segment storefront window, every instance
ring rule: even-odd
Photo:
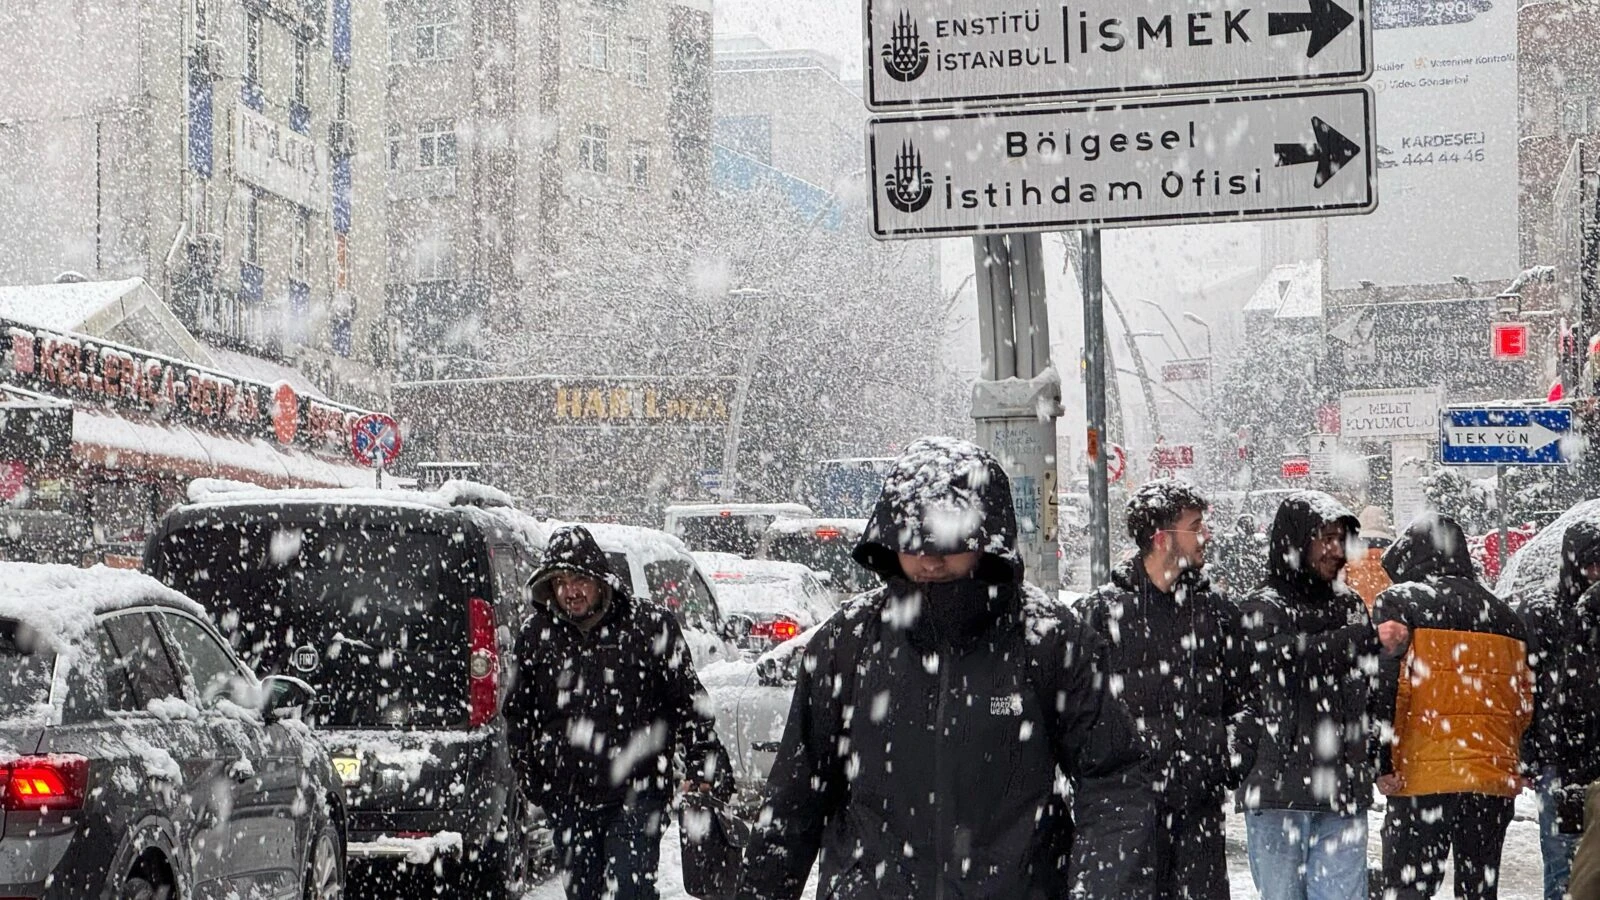
[[[155,523],[155,489],[150,485],[134,481],[109,480],[96,482],[90,492],[91,514],[96,544],[104,545],[126,545],[141,546]]]

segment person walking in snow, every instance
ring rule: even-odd
[[[534,610],[517,643],[518,681],[505,707],[513,759],[527,797],[548,812],[568,900],[654,900],[661,834],[674,788],[672,757],[681,752],[687,766],[685,789],[709,792],[724,801],[734,793],[730,761],[714,730],[714,718],[704,707],[705,694],[678,623],[667,609],[633,598],[588,530],[577,524],[557,529],[550,537],[541,566],[530,582]]]
[[[1249,686],[1249,665],[1237,606],[1212,590],[1202,574],[1209,531],[1203,521],[1208,502],[1193,486],[1164,478],[1141,486],[1127,504],[1128,532],[1139,548],[1136,556],[1112,572],[1112,581],[1085,599],[1084,618],[1107,643],[1106,669],[1150,748],[1159,806],[1151,856],[1158,897],[1176,900],[1226,900],[1230,895],[1224,838],[1224,791],[1236,786],[1243,775],[1235,761],[1234,732]]]
[[[1105,690],[1104,643],[1064,605],[1025,582],[1008,477],[992,454],[968,441],[931,437],[914,442],[891,469],[854,559],[885,579],[885,586],[850,602],[815,632],[804,652],[789,718],[768,782],[765,804],[745,855],[739,896],[745,900],[798,899],[820,853],[819,898],[1007,898],[1035,900],[1065,896],[1070,881],[1079,893],[1094,898],[1151,897],[1146,846],[1156,822],[1143,750],[1127,711]],[[1056,781],[1059,773],[1072,780],[1076,840]]]
[[[1532,715],[1533,674],[1528,666],[1525,625],[1509,606],[1477,582],[1465,534],[1452,517],[1428,513],[1416,520],[1383,554],[1382,563],[1393,585],[1376,595],[1373,616],[1384,653],[1373,711],[1380,731],[1391,739],[1379,752],[1377,786],[1388,798],[1383,828],[1382,874],[1386,897],[1396,900],[1423,900],[1436,894],[1453,847],[1456,898],[1496,899],[1502,847],[1516,797],[1524,786],[1519,747]]]
[[[1367,812],[1373,797],[1368,708],[1379,647],[1365,604],[1338,579],[1351,542],[1360,528],[1356,517],[1326,493],[1299,490],[1283,500],[1270,529],[1269,571],[1265,582],[1240,603],[1247,644],[1253,655],[1253,685],[1241,730],[1247,775],[1237,795],[1245,816],[1250,871],[1262,900],[1367,900]]]
[[[1567,892],[1573,854],[1584,824],[1584,787],[1600,776],[1600,754],[1593,750],[1600,733],[1600,698],[1594,686],[1600,683],[1600,598],[1586,596],[1600,580],[1600,522],[1578,521],[1569,526],[1563,536],[1559,573],[1554,590],[1540,590],[1524,600],[1519,611],[1527,627],[1529,658],[1535,673],[1534,717],[1524,743],[1530,770],[1537,773],[1545,900],[1560,900]]]

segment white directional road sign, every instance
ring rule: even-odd
[[[1558,465],[1567,462],[1560,443],[1572,428],[1572,409],[1562,406],[1527,406],[1523,407],[1452,407],[1441,413],[1441,463],[1453,465],[1508,464],[1513,465]]]
[[[880,238],[977,235],[987,232],[1358,214],[1372,211],[1377,203],[1372,146],[1373,96],[1364,86],[1261,94],[1234,94],[1101,105],[878,117],[868,124],[874,234]]]
[[[1367,0],[1090,0],[1019,7],[999,0],[865,0],[866,103],[877,112],[914,106],[1000,104],[1079,99],[1113,95],[1365,80],[1373,72]]]

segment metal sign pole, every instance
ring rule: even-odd
[[[1090,556],[1091,586],[1098,586],[1107,582],[1110,576],[1110,529],[1106,434],[1106,397],[1105,332],[1104,328],[1101,235],[1095,228],[1082,231],[1082,262],[1087,430],[1087,443],[1091,466],[1089,477],[1091,550]]]
[[[1499,536],[1499,556],[1501,571],[1505,571],[1505,567],[1509,560],[1508,541],[1508,530],[1506,516],[1506,497],[1504,480],[1507,468],[1504,464],[1496,467],[1496,484],[1495,489],[1497,521]]]

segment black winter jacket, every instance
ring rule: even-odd
[[[1141,747],[1125,710],[1103,690],[1103,643],[1069,609],[1021,581],[1008,479],[990,454],[969,443],[939,439],[915,442],[889,475],[876,512],[855,556],[887,579],[886,587],[854,599],[816,632],[805,651],[783,740],[769,777],[766,806],[746,854],[739,897],[754,900],[797,899],[820,852],[819,898],[1050,898],[1062,896],[1074,876],[1090,897],[1148,897],[1145,849],[1156,820]],[[896,553],[967,548],[983,551],[977,577],[936,585],[912,584],[899,568]],[[1076,843],[1055,783],[1059,771],[1073,780]]]
[[[1241,603],[1245,632],[1253,653],[1253,685],[1241,739],[1249,770],[1238,796],[1244,809],[1285,809],[1357,815],[1371,806],[1373,785],[1372,748],[1368,706],[1377,670],[1378,648],[1375,632],[1362,599],[1340,583],[1325,583],[1305,566],[1312,539],[1325,524],[1340,522],[1352,538],[1360,528],[1357,518],[1324,493],[1304,491],[1289,495],[1280,506],[1270,532],[1271,554],[1267,580]]]
[[[518,679],[506,707],[513,759],[528,797],[545,808],[576,804],[592,808],[617,805],[641,796],[661,802],[674,790],[673,755],[682,752],[688,776],[711,784],[724,798],[733,792],[731,767],[704,701],[706,697],[678,623],[667,609],[631,597],[585,529],[575,526],[554,533],[542,567],[533,579],[534,611],[517,644]],[[561,570],[583,572],[608,584],[611,594],[603,618],[587,633],[555,611],[549,588],[550,576]]]
[[[1600,736],[1600,675],[1600,612],[1589,598],[1600,601],[1582,574],[1582,569],[1600,562],[1600,523],[1581,521],[1570,526],[1563,537],[1561,567],[1555,590],[1536,593],[1524,601],[1519,611],[1527,629],[1529,656],[1536,675],[1534,719],[1523,744],[1530,766],[1551,772],[1560,783],[1581,787],[1600,777],[1600,755],[1591,750]]]
[[[1109,583],[1086,598],[1083,609],[1084,620],[1107,642],[1106,667],[1112,679],[1113,693],[1124,702],[1151,750],[1156,792],[1174,809],[1217,808],[1225,789],[1236,787],[1244,774],[1234,748],[1235,732],[1250,686],[1250,662],[1238,606],[1212,590],[1206,580],[1193,570],[1183,571],[1172,593],[1163,593],[1150,581],[1141,555],[1116,568]]]

